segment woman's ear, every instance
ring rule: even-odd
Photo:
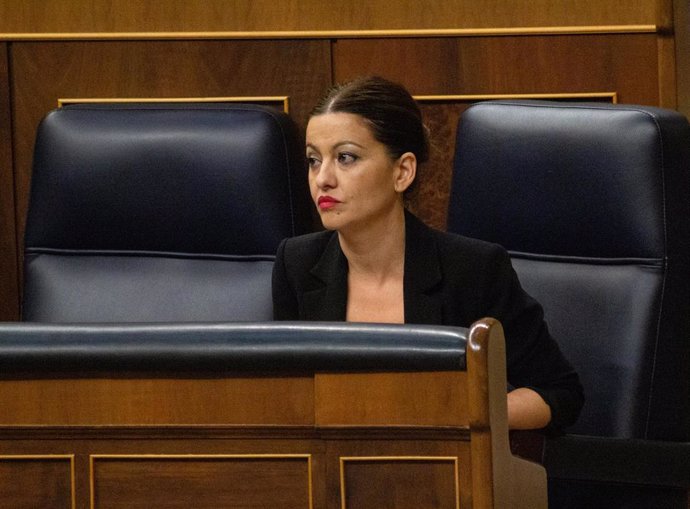
[[[397,193],[403,193],[413,182],[416,176],[417,161],[414,153],[410,152],[405,152],[397,161],[394,186]]]

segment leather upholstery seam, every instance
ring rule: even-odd
[[[275,259],[275,255],[264,255],[260,254],[246,255],[228,255],[208,253],[193,253],[177,252],[155,251],[147,251],[101,250],[43,248],[30,247],[25,250],[26,256],[41,255],[70,256],[80,257],[81,256],[96,257],[100,256],[107,257],[137,257],[160,258],[191,259],[229,261],[268,261],[273,262]]]
[[[659,310],[657,315],[656,334],[654,345],[654,352],[652,358],[652,368],[650,376],[650,386],[649,395],[647,403],[647,414],[645,420],[645,424],[644,437],[648,437],[652,414],[652,404],[654,399],[655,381],[662,318],[667,275],[668,270],[664,270],[662,280],[661,296],[659,304]],[[655,116],[645,111],[653,121],[659,137],[660,147],[661,184],[662,192],[662,215],[664,238],[664,267],[668,258],[668,244],[666,194],[666,185],[664,147],[664,141],[661,128]]]
[[[664,258],[660,257],[656,258],[634,257],[601,257],[569,256],[528,253],[517,251],[509,251],[511,258],[515,259],[547,262],[562,263],[603,265],[639,265],[655,267],[662,267],[666,264]]]

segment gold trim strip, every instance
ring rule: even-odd
[[[75,454],[57,455],[33,455],[0,455],[0,461],[9,460],[21,461],[22,460],[69,460],[70,464],[70,483],[71,509],[76,509],[76,484],[75,461]]]
[[[387,461],[406,461],[410,462],[415,461],[458,461],[458,456],[355,456],[353,457],[340,457],[341,463],[347,461],[355,462],[358,461],[364,462]]]
[[[0,41],[70,40],[132,40],[193,39],[321,39],[344,38],[380,38],[453,37],[504,36],[537,35],[570,35],[593,34],[638,33],[658,33],[661,29],[656,25],[594,25],[592,26],[546,26],[524,27],[467,28],[433,29],[393,29],[371,30],[279,31],[214,31],[188,32],[184,31],[138,32],[68,32],[4,33],[0,34]]]
[[[223,459],[306,459],[308,471],[308,491],[309,509],[313,509],[313,499],[312,454],[274,454],[268,453],[266,454],[95,454],[89,455],[89,475],[90,497],[90,508],[95,509],[95,481],[94,468],[95,460],[102,459],[129,459],[133,460],[144,459]]]
[[[195,103],[226,102],[231,103],[254,102],[277,102],[282,103],[284,113],[289,113],[289,96],[234,96],[232,97],[215,97],[163,98],[58,98],[57,103],[59,108],[69,104],[123,104],[140,102],[143,103],[182,103],[186,102]]]
[[[192,453],[188,454],[93,454],[88,456],[91,460],[98,459],[148,459],[152,458],[163,459],[263,459],[267,458],[284,459],[311,459],[312,454],[275,454],[271,453],[261,454],[196,454]]]
[[[615,104],[619,101],[617,92],[593,92],[591,93],[542,93],[520,94],[481,94],[459,95],[417,95],[413,96],[415,100],[423,102],[446,101],[477,101],[507,99],[585,99],[608,98]]]
[[[435,461],[453,462],[454,466],[454,472],[456,509],[460,509],[459,467],[459,458],[456,456],[374,456],[344,457],[340,456],[340,482],[341,504],[341,509],[347,509],[346,497],[345,474],[345,461],[356,462],[401,461],[412,462]]]
[[[72,502],[72,509],[76,509],[76,475],[75,456],[73,453],[70,457],[71,482]]]
[[[25,460],[55,459],[68,459],[73,460],[75,455],[35,455],[37,454],[25,455],[16,454],[14,455],[0,455],[0,461],[5,460],[20,460],[27,459]]]

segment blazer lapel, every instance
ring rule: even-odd
[[[437,244],[430,228],[410,213],[406,211],[406,236],[404,286],[405,322],[413,324],[443,324],[442,296],[439,290],[442,280],[442,275]]]
[[[347,289],[347,277],[348,267],[347,260],[340,247],[337,233],[333,233],[320,259],[310,272],[316,279],[314,289],[304,292],[303,297],[303,311],[305,320],[326,321],[344,321],[346,317]]]
[[[443,324],[442,298],[439,290],[442,278],[437,244],[431,230],[412,214],[406,211],[406,235],[404,289],[405,322],[417,324]],[[326,321],[344,321],[346,317],[348,264],[339,244],[337,233],[333,233],[319,260],[310,271],[315,278],[313,288],[303,293],[302,313],[305,320]]]

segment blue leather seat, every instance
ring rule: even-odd
[[[72,105],[50,112],[38,128],[25,245],[25,263],[22,320],[42,322],[159,322],[268,320],[272,319],[271,286],[272,259],[280,239],[308,231],[311,225],[303,150],[294,124],[286,114],[270,108],[252,105],[191,104],[136,104]]]
[[[509,250],[523,286],[543,304],[550,329],[581,376],[587,399],[580,420],[565,437],[547,439],[544,459],[550,479],[551,507],[687,507],[687,492],[690,487],[690,159],[690,128],[684,116],[669,110],[641,106],[525,101],[499,101],[474,104],[462,116],[457,135],[456,156],[448,220],[448,230],[502,244]]]

